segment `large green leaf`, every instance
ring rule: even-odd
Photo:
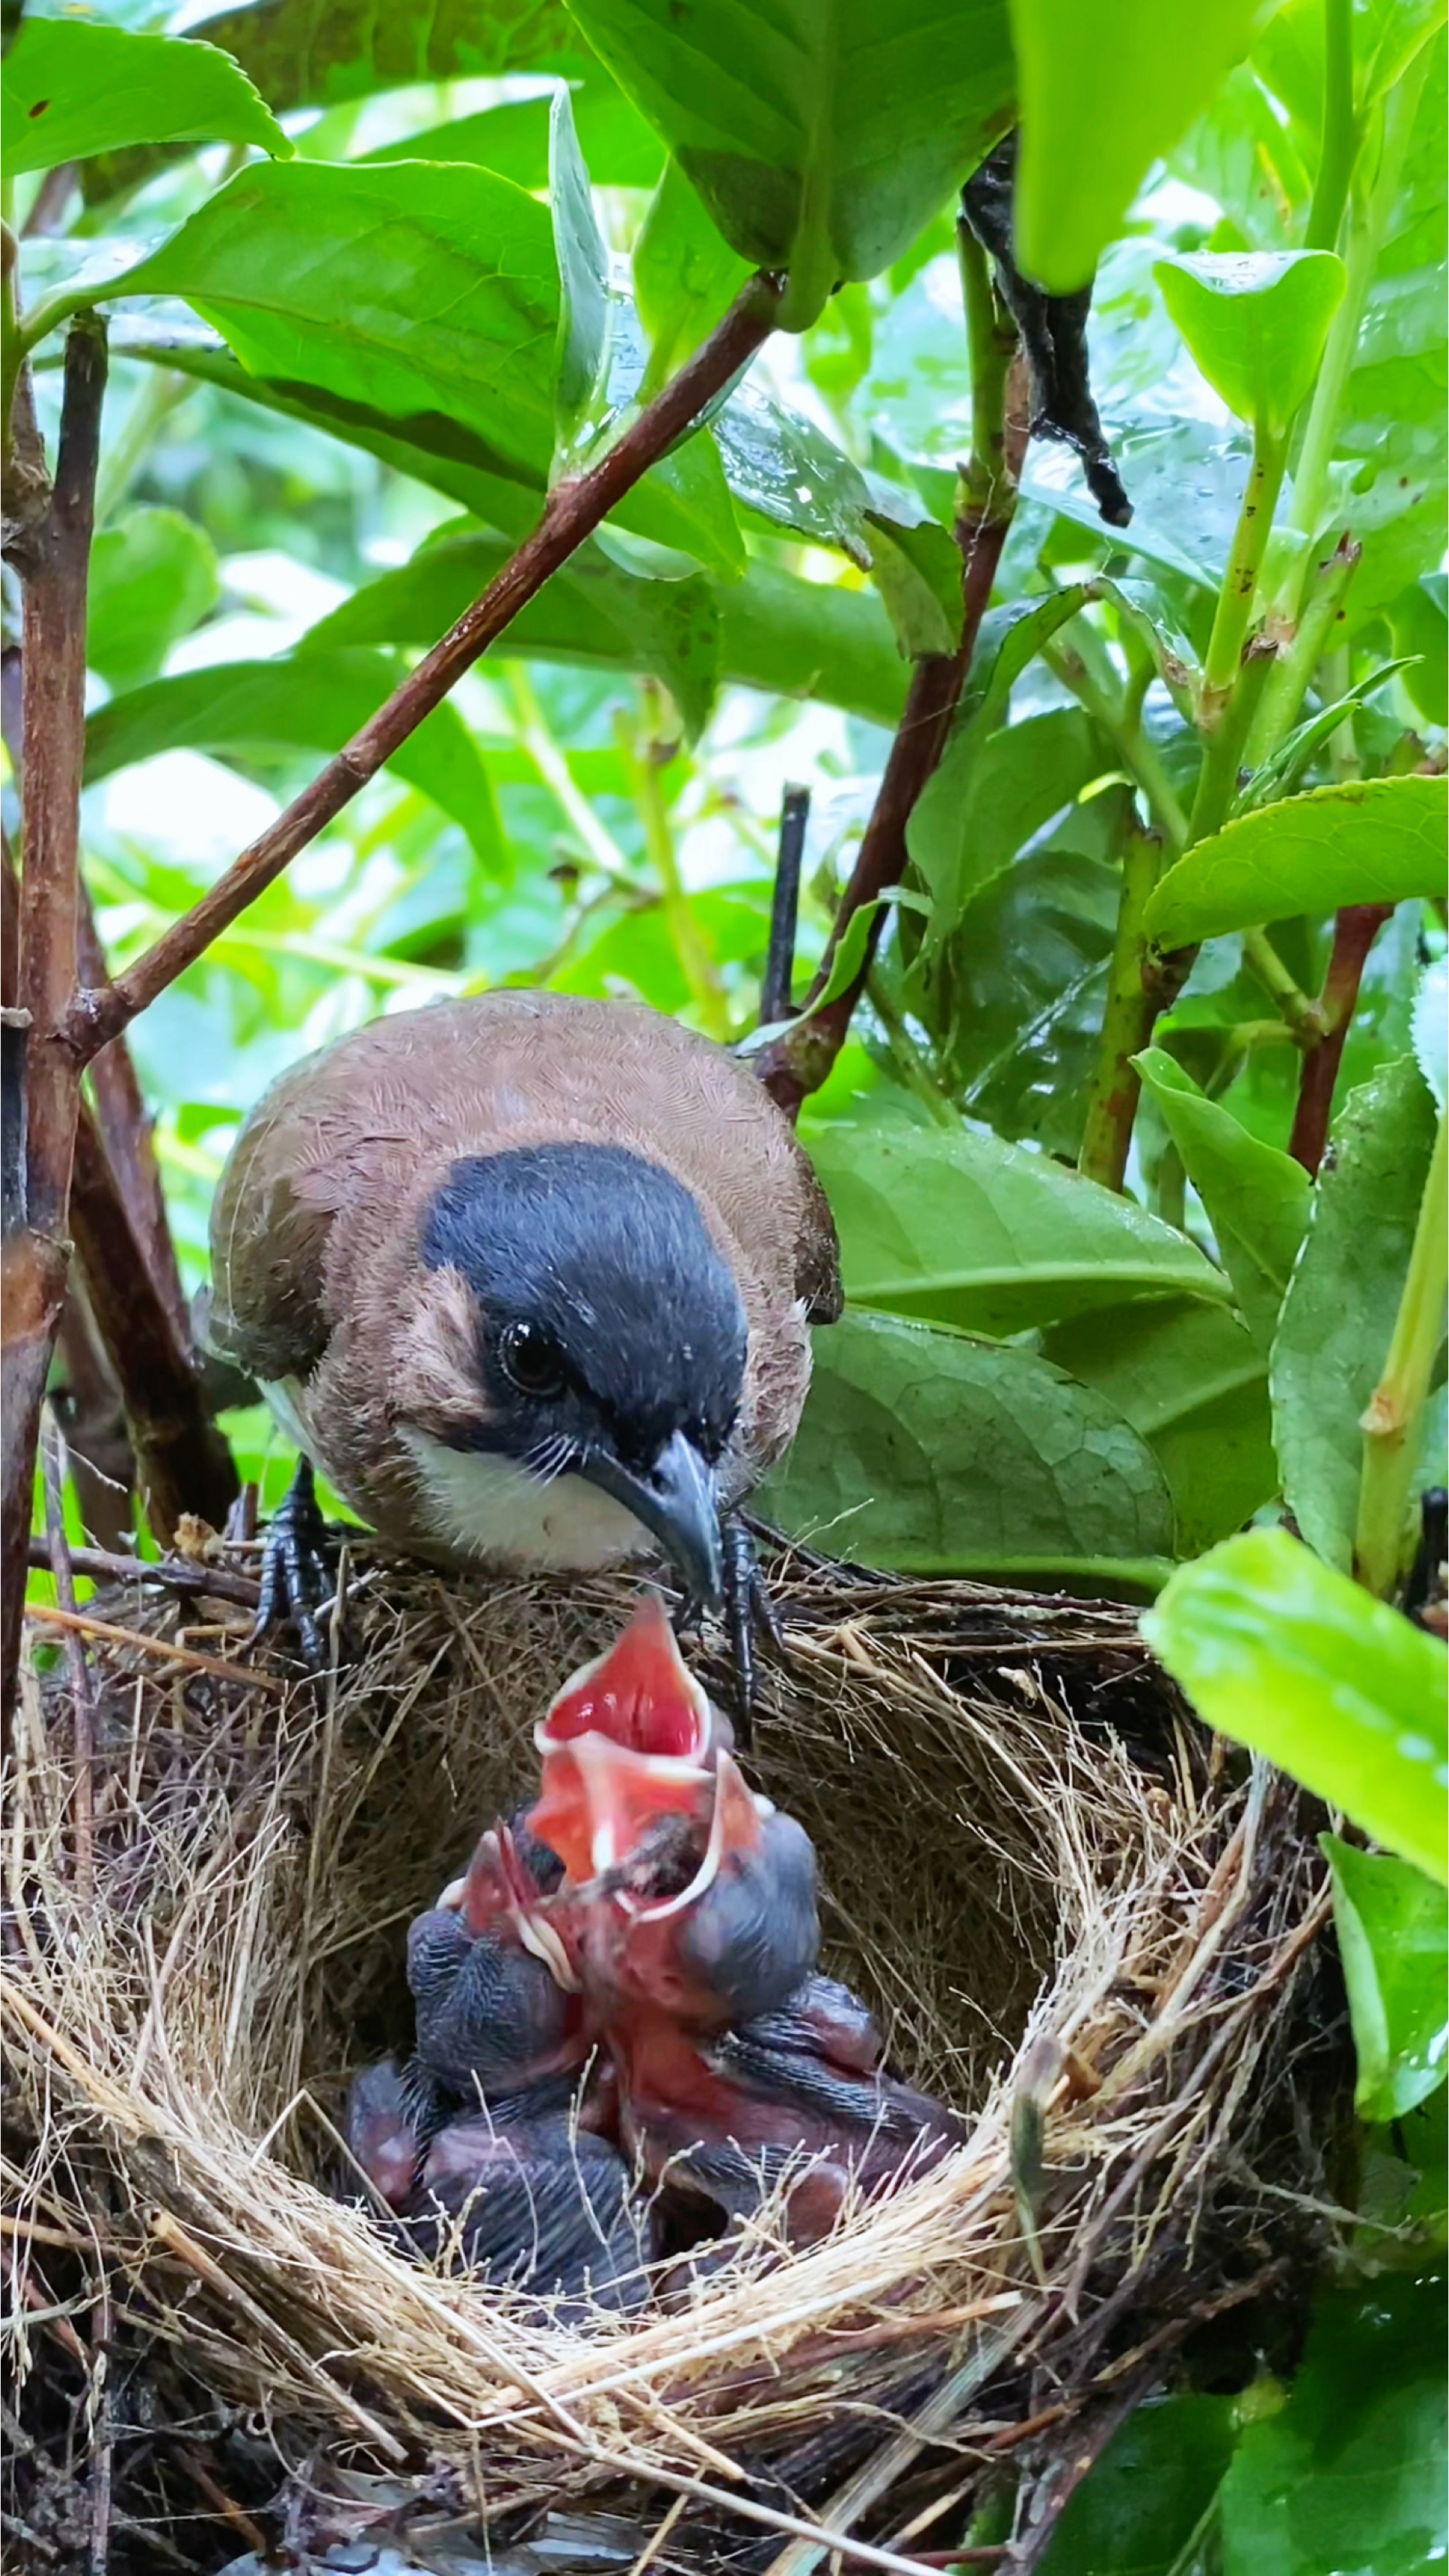
[[[215,552],[207,535],[194,521],[171,509],[139,508],[98,533],[92,548],[87,597],[87,662],[113,690],[128,688],[156,673],[173,644],[194,628],[216,603],[220,586]]]
[[[1307,1234],[1284,1304],[1270,1359],[1274,1425],[1286,1496],[1304,1535],[1326,1560],[1346,1572],[1351,1568],[1363,1459],[1361,1418],[1383,1368],[1408,1265],[1436,1128],[1435,1101],[1411,1055],[1389,1063],[1348,1097],[1332,1129],[1332,1155],[1318,1181]]]
[[[1444,1882],[1449,1875],[1449,1659],[1441,1642],[1325,1564],[1284,1530],[1254,1530],[1231,1539],[1176,1574],[1141,1623],[1146,1640],[1210,1725],[1267,1756],[1381,1842]]]
[[[1237,2431],[1236,2406],[1231,2398],[1188,2392],[1158,2404],[1139,2406],[1115,2435],[1088,2476],[1069,2497],[1041,2564],[1041,2576],[1177,2576],[1191,2576],[1190,2547],[1233,2455]]]
[[[1134,1060],[1159,1108],[1189,1178],[1202,1201],[1249,1328],[1265,1354],[1271,1347],[1282,1305],[1308,1220],[1310,1184],[1304,1168],[1290,1157],[1251,1135],[1230,1110],[1208,1099],[1182,1066],[1162,1049],[1150,1048]]]
[[[623,572],[592,547],[584,547],[510,626],[498,650],[607,668],[650,670],[665,681],[688,714],[714,669],[705,646],[701,593],[708,597],[717,618],[716,659],[719,677],[768,691],[819,698],[888,725],[898,714],[905,685],[886,619],[873,597],[811,583],[761,562],[752,563],[744,582],[714,592],[702,578],[686,583],[652,581]],[[317,642],[430,646],[486,585],[506,560],[508,549],[499,538],[470,535],[437,539],[420,550],[410,563],[363,586],[312,632]]]
[[[402,138],[355,157],[365,163],[409,159],[476,163],[532,192],[548,187],[551,99],[543,95],[509,102]],[[658,138],[599,65],[593,64],[586,79],[572,83],[573,117],[582,154],[596,185],[650,188],[657,183],[665,156]]]
[[[1444,777],[1404,777],[1329,786],[1254,811],[1195,846],[1162,878],[1147,907],[1146,929],[1160,947],[1171,949],[1237,929],[1360,903],[1394,903],[1411,897],[1443,895],[1446,879],[1445,841],[1449,807]]]
[[[1422,2281],[1385,2278],[1320,2292],[1304,2355],[1283,2407],[1247,2427],[1220,2492],[1221,2576],[1422,2576],[1442,2564],[1446,2545],[1445,2308],[1442,2262]]]
[[[1155,272],[1168,308],[1207,381],[1239,418],[1281,434],[1312,388],[1332,318],[1343,296],[1347,277],[1342,262],[1329,250],[1276,253],[1194,254],[1159,263]]]
[[[991,732],[972,724],[954,737],[940,768],[915,807],[906,833],[911,858],[934,898],[927,948],[938,951],[956,932],[965,908],[1011,863],[1018,851],[1104,773],[1109,759],[1093,720],[1077,707],[1056,707]]]
[[[1351,2011],[1357,2059],[1356,2109],[1362,2119],[1381,2124],[1401,2117],[1443,2084],[1449,2065],[1449,1904],[1445,1890],[1410,1863],[1388,1854],[1369,1853],[1328,1834],[1323,1840],[1333,1879],[1335,1921]]]
[[[1016,210],[1016,254],[1027,273],[1057,293],[1086,285],[1104,248],[1121,229],[1131,200],[1153,161],[1177,140],[1248,46],[1259,11],[1255,0],[1217,0],[1217,6],[1195,7],[1187,0],[1108,0],[1105,8],[1083,9],[1076,0],[1010,0],[1019,72],[1022,139]]]
[[[963,911],[939,976],[911,1000],[938,1039],[938,1060],[954,1097],[1006,1138],[1037,1140],[1047,1153],[1075,1161],[1079,1149],[1087,1086],[1097,1057],[1120,895],[1119,873],[1108,860],[1067,845],[1055,834],[1047,848],[1023,857],[996,878]],[[1071,825],[1093,821],[1114,802],[1107,795],[1073,811]]]
[[[837,1218],[847,1293],[856,1304],[978,1331],[1007,1333],[1135,1296],[1189,1295],[1226,1300],[1227,1282],[1186,1238],[1121,1197],[1033,1153],[970,1129],[918,1128],[901,1123],[870,1128],[843,1124],[818,1131],[811,1150]]]
[[[307,651],[277,660],[214,666],[154,681],[113,699],[87,720],[86,777],[88,784],[163,751],[184,747],[243,761],[275,761],[302,749],[335,752],[368,718],[405,674],[396,659],[379,652],[341,650]],[[487,770],[458,711],[447,701],[430,713],[387,764],[395,774],[423,790],[463,827],[485,865],[501,864],[501,836]]]
[[[817,1334],[811,1392],[796,1444],[760,1492],[759,1507],[769,1519],[846,1557],[921,1572],[1048,1575],[1148,1580],[1173,1541],[1171,1502],[1149,1449],[1109,1403],[1022,1348],[979,1342],[882,1317],[848,1313],[843,1323]]]
[[[135,144],[182,140],[250,144],[285,158],[294,149],[250,81],[227,54],[208,44],[60,19],[30,18],[5,56],[0,82],[0,142],[9,176],[60,165]]]
[[[243,170],[149,259],[103,289],[104,295],[180,295],[221,332],[246,369],[287,389],[313,386],[334,405],[357,406],[407,439],[420,416],[452,424],[454,450],[471,440],[477,463],[501,483],[546,484],[554,452],[555,365],[562,302],[550,217],[526,192],[475,167],[405,163],[353,167],[298,161]],[[705,432],[636,486],[616,513],[622,527],[692,553],[733,578],[743,554],[731,516],[721,535],[719,501],[729,503]],[[719,493],[696,488],[711,459]]]
[[[784,325],[798,330],[813,321],[840,280],[873,277],[905,251],[923,226],[978,164],[1009,119],[1015,79],[1002,0],[966,0],[944,17],[930,0],[903,0],[885,17],[872,0],[788,0],[766,15],[724,0],[573,0],[573,15],[622,87],[657,128],[733,249],[753,264],[790,271]]]
[[[1056,1325],[1043,1337],[1043,1355],[1112,1402],[1153,1450],[1174,1501],[1177,1555],[1189,1558],[1242,1528],[1278,1489],[1264,1358],[1241,1323],[1222,1308],[1193,1299],[1173,1298],[1100,1309]]]

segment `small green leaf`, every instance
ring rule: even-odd
[[[800,1430],[788,1458],[762,1488],[759,1507],[772,1522],[854,1560],[922,1572],[1055,1573],[1109,1564],[1126,1579],[1147,1580],[1172,1544],[1171,1504],[1151,1453],[1114,1407],[1025,1349],[978,1342],[877,1316],[849,1313],[841,1323],[815,1335],[813,1384]]]
[[[1380,1842],[1444,1882],[1449,1875],[1449,1719],[1445,1719],[1449,1659],[1442,1644],[1321,1560],[1283,1530],[1254,1530],[1230,1539],[1175,1575],[1140,1625],[1148,1643],[1209,1724],[1276,1762]]]
[[[1228,1282],[1186,1238],[1121,1197],[1029,1151],[983,1133],[892,1125],[873,1128],[841,1124],[820,1130],[811,1152],[829,1195],[840,1235],[847,1293],[856,1304],[967,1329],[1008,1333],[1135,1296],[1186,1294],[1225,1303]]]
[[[1024,270],[1056,294],[1086,286],[1104,249],[1121,232],[1128,207],[1153,162],[1177,141],[1195,115],[1208,106],[1229,68],[1247,51],[1259,13],[1254,0],[1219,0],[1211,7],[1188,6],[1188,0],[1113,0],[1089,10],[1076,0],[1011,0],[1011,20],[1018,65],[1022,136],[1015,216],[1017,256]]]
[[[1174,1297],[1139,1302],[1130,1309],[1107,1306],[1054,1325],[1042,1338],[1043,1355],[1112,1402],[1152,1448],[1174,1501],[1177,1556],[1191,1557],[1242,1528],[1278,1491],[1264,1357],[1234,1314],[1200,1300]]]
[[[5,58],[0,81],[0,142],[9,176],[52,167],[134,144],[174,141],[216,141],[254,145],[279,158],[289,158],[294,148],[251,83],[231,57],[206,43],[95,25],[73,19],[28,18]]]
[[[730,249],[677,162],[669,159],[646,212],[634,247],[632,263],[636,307],[650,343],[650,359],[643,390],[646,399],[672,376],[719,321],[750,273],[748,264]]]
[[[1189,254],[1157,263],[1154,272],[1169,310],[1204,377],[1237,417],[1281,436],[1314,384],[1330,323],[1344,293],[1347,272],[1335,254],[1323,250],[1281,253]]]
[[[815,320],[840,280],[873,277],[899,256],[981,160],[1009,119],[1015,79],[1005,9],[999,0],[979,0],[944,17],[932,0],[900,0],[889,16],[845,0],[807,0],[782,12],[734,12],[711,0],[576,0],[572,13],[593,47],[670,148],[732,249],[753,265],[790,271],[783,327],[799,331]]]
[[[929,909],[926,899],[901,888],[893,888],[883,895],[859,907],[852,915],[834,953],[825,985],[803,1017],[813,1017],[843,995],[856,980],[864,963],[872,926],[882,911],[903,908],[924,913]]]
[[[1449,802],[1444,777],[1404,777],[1329,786],[1256,810],[1198,844],[1165,873],[1147,906],[1146,932],[1162,949],[1173,949],[1233,930],[1361,903],[1396,902],[1417,896],[1443,895],[1446,880],[1445,836]]]
[[[1134,1060],[1159,1107],[1188,1176],[1203,1203],[1249,1329],[1265,1355],[1271,1347],[1282,1304],[1308,1221],[1311,1186],[1307,1174],[1295,1160],[1251,1135],[1230,1110],[1209,1100],[1190,1076],[1166,1051],[1151,1047]]]
[[[1306,1539],[1330,1563],[1347,1573],[1352,1566],[1363,1458],[1362,1416],[1380,1376],[1407,1272],[1436,1128],[1434,1100],[1411,1055],[1382,1066],[1369,1082],[1350,1093],[1332,1129],[1332,1154],[1315,1186],[1307,1235],[1282,1308],[1270,1364],[1275,1433],[1286,1498]]]
[[[1404,656],[1416,657],[1405,673],[1405,686],[1418,711],[1431,722],[1442,726],[1449,722],[1449,579],[1442,571],[1424,575],[1392,601],[1388,613],[1397,650]]]
[[[591,425],[591,413],[600,397],[607,367],[610,331],[608,254],[594,214],[589,175],[581,156],[567,85],[560,83],[553,95],[549,131],[549,199],[560,285],[560,301],[555,368],[555,452],[560,463],[570,458],[579,439]]]
[[[1246,788],[1235,799],[1232,811],[1235,817],[1292,796],[1320,748],[1391,679],[1413,666],[1403,658],[1382,665],[1339,699],[1319,708],[1315,714],[1295,727],[1253,773]]]
[[[134,510],[96,535],[91,553],[87,608],[87,662],[115,690],[125,690],[154,675],[175,643],[207,616],[220,594],[215,552],[204,530],[176,511],[149,507]]]
[[[960,643],[964,614],[961,553],[947,530],[931,519],[906,528],[873,511],[866,512],[874,579],[895,631],[900,652],[907,659],[954,653]]]
[[[1449,2001],[1449,1902],[1444,1889],[1409,1862],[1386,1854],[1365,1852],[1330,1834],[1321,1838],[1333,1878],[1335,1920],[1349,2001],[1358,2066],[1355,2106],[1361,2119],[1380,2124],[1400,2118],[1437,2089],[1449,2071]]]

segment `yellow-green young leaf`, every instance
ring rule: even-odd
[[[1331,1834],[1320,1838],[1332,1873],[1335,1920],[1350,2007],[1358,2065],[1355,2106],[1361,2118],[1378,2125],[1400,2118],[1437,2089],[1449,2071],[1449,2000],[1449,1902],[1444,1889],[1412,1864],[1391,1855],[1366,1852]]]
[[[1443,1645],[1280,1530],[1258,1530],[1236,1536],[1175,1574],[1141,1624],[1146,1640],[1209,1725],[1247,1745],[1286,1770],[1380,1842],[1444,1882],[1449,1879],[1449,1661]]]
[[[1261,1351],[1268,1351],[1308,1218],[1310,1184],[1307,1173],[1291,1157],[1250,1134],[1229,1109],[1208,1099],[1192,1078],[1165,1050],[1149,1048],[1133,1060],[1159,1107],[1187,1174],[1203,1203],[1245,1319]]]
[[[1190,254],[1157,263],[1154,271],[1169,311],[1204,377],[1238,418],[1281,434],[1313,386],[1331,320],[1344,292],[1347,272],[1336,255],[1325,250],[1286,253]]]
[[[1015,215],[1017,257],[1026,273],[1057,294],[1086,285],[1103,250],[1121,229],[1131,200],[1154,160],[1166,152],[1211,100],[1231,67],[1246,51],[1260,10],[1255,0],[1103,0],[1093,8],[1077,0],[1011,0],[1011,21],[1018,66],[1022,136]]]
[[[1324,787],[1253,811],[1197,845],[1165,873],[1149,902],[1144,920],[1148,936],[1167,950],[1236,930],[1308,913],[1320,915],[1350,904],[1389,903],[1444,894],[1446,882],[1446,823],[1449,819],[1449,784],[1444,777],[1410,776]]]
[[[273,156],[288,157],[294,148],[245,74],[227,53],[191,39],[142,34],[66,19],[30,18],[6,55],[0,83],[0,146],[10,178],[139,143],[222,141],[257,145]]]
[[[192,630],[214,606],[220,592],[217,562],[210,538],[196,522],[171,509],[149,507],[134,509],[96,535],[91,554],[87,609],[87,663],[114,690],[125,690],[159,671],[172,645]]]
[[[874,578],[905,658],[952,654],[960,643],[964,613],[961,553],[944,527],[931,519],[906,528],[873,511],[866,513]]]
[[[599,56],[663,138],[733,250],[756,265],[790,272],[782,324],[797,331],[815,320],[838,282],[875,276],[901,254],[982,159],[1009,121],[1015,82],[1005,0],[961,0],[945,13],[931,0],[777,0],[767,9],[740,10],[720,0],[573,0],[572,14]]]

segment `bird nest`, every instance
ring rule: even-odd
[[[410,2036],[404,1928],[535,1777],[530,1728],[565,1673],[619,1631],[628,1588],[605,1580],[492,1587],[360,1559],[351,1569],[347,1658],[318,1686],[249,1659],[240,1610],[182,1608],[130,1586],[92,1602],[88,1686],[63,1667],[25,1675],[5,1831],[8,2212],[22,2432],[12,2510],[60,2567],[109,2530],[112,2567],[206,2566],[283,2533],[301,2557],[347,2539],[347,2563],[456,2566],[461,2532],[496,2551],[552,2518],[552,2567],[585,2517],[582,2565],[771,2569],[940,2564],[976,2512],[1014,2495],[1013,2567],[1034,2565],[1063,2494],[1129,2407],[1239,2310],[1262,2346],[1264,2303],[1294,2290],[1324,2197],[1304,2109],[1342,2016],[1314,1939],[1325,1913],[1321,1865],[1292,1786],[1204,1736],[1146,1655],[1129,1612],[952,1583],[879,1578],[796,1559],[775,1571],[790,1653],[764,1674],[751,1776],[809,1829],[819,1852],[826,1965],[870,2000],[897,2068],[968,2115],[967,2142],[937,2169],[846,2215],[826,2242],[792,2253],[769,2206],[722,2270],[678,2278],[643,2312],[580,2323],[401,2254],[364,2206],[341,2201],[340,2105],[352,2071]]]

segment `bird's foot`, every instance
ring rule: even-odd
[[[268,1525],[263,1545],[258,1611],[252,1640],[259,1641],[287,1619],[294,1626],[304,1658],[315,1671],[325,1659],[315,1614],[331,1588],[325,1550],[326,1528],[316,1499],[314,1473],[310,1460],[300,1458],[290,1486]]]
[[[743,1750],[750,1747],[757,1675],[755,1646],[761,1639],[780,1656],[785,1652],[785,1639],[763,1574],[758,1563],[753,1539],[743,1520],[730,1517],[722,1527],[724,1614],[735,1683],[737,1739]]]

